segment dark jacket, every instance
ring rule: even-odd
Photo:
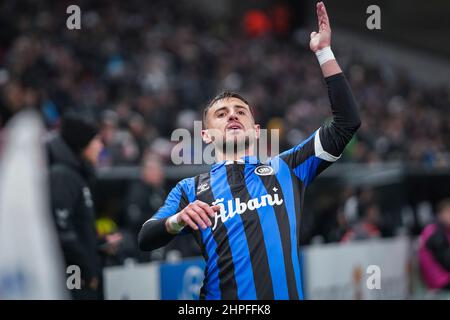
[[[52,212],[54,217],[61,245],[67,265],[78,265],[81,270],[81,278],[85,283],[89,283],[91,279],[95,277],[99,278],[101,269],[98,251],[98,242],[95,227],[95,213],[88,182],[93,175],[93,168],[76,156],[67,145],[62,138],[58,136],[51,139],[47,144],[50,166],[49,174],[51,205]]]
[[[164,204],[165,195],[164,188],[152,186],[141,180],[131,182],[125,201],[125,207],[124,226],[131,231],[137,236],[143,224],[150,218],[151,214],[155,212]]]

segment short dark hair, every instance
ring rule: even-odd
[[[236,98],[242,101],[249,106],[250,111],[253,117],[254,115],[253,111],[249,103],[243,96],[238,93],[229,90],[225,90],[217,95],[207,103],[203,110],[203,124],[205,128],[206,126],[206,117],[207,113],[212,106],[218,101],[224,99],[232,98]]]
[[[60,133],[62,138],[69,148],[76,154],[78,154],[84,150],[99,132],[98,124],[91,118],[86,115],[76,113],[72,111],[63,115],[61,119],[61,128]]]

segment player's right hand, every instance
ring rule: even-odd
[[[211,219],[209,218],[214,218],[216,212],[220,210],[220,206],[211,206],[204,202],[199,200],[196,200],[187,206],[177,214],[177,222],[181,225],[186,225],[190,226],[193,230],[198,230],[198,226],[204,230],[212,225]]]

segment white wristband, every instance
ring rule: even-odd
[[[185,226],[186,225],[182,225],[177,222],[177,215],[173,215],[169,217],[167,221],[168,221],[171,230],[172,230],[177,233],[181,231]]]
[[[328,61],[332,60],[336,59],[335,58],[330,46],[328,46],[324,48],[315,52],[317,58],[321,66]]]

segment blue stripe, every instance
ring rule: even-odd
[[[193,202],[196,200],[195,187],[195,178],[193,177],[189,178],[187,178],[181,181],[180,184],[184,191],[187,196],[189,203]]]
[[[294,169],[294,171],[295,175],[301,179],[305,185],[306,187],[315,177],[317,172],[317,168],[319,164],[323,161],[319,158],[315,156],[311,156],[306,160]]]
[[[181,190],[183,190],[186,195],[188,199],[188,203],[192,203],[196,200],[195,185],[195,180],[194,176],[189,178],[184,179],[180,182],[180,186]],[[184,228],[180,233],[180,235],[186,235],[191,233],[190,229],[188,228]]]
[[[293,266],[295,277],[297,289],[299,295],[299,299],[303,299],[302,285],[301,280],[301,273],[298,254],[297,248],[298,248],[296,224],[295,204],[293,187],[292,183],[293,183],[290,172],[290,168],[288,166],[284,161],[280,159],[279,162],[279,169],[276,174],[276,176],[282,189],[285,203],[286,210],[288,214],[290,228],[291,242],[291,251]]]
[[[226,228],[235,271],[235,277],[237,286],[238,296],[239,299],[252,300],[256,300],[256,292],[248,245],[242,220],[239,214],[237,214],[232,218],[228,219],[224,224]],[[224,198],[224,202],[225,208],[228,208],[227,203],[230,200],[234,201],[227,179],[226,166],[222,166],[212,173],[210,183],[214,197],[213,199]]]
[[[202,241],[208,254],[208,261],[206,261],[207,275],[207,279],[204,279],[205,287],[206,291],[206,295],[205,299],[212,300],[221,300],[221,294],[219,286],[219,278],[218,257],[216,252],[217,244],[215,241],[210,228],[208,228],[201,233],[202,237]],[[195,178],[189,178],[184,181],[184,190],[187,195],[190,204],[196,200],[195,185]],[[185,228],[183,231],[187,229]]]
[[[274,299],[289,299],[285,266],[281,239],[275,213],[272,206],[267,205],[259,207],[257,210],[263,233],[263,237],[268,258],[274,293]],[[268,193],[259,176],[253,173],[254,166],[246,165],[245,168],[245,177],[247,188],[250,194],[251,199],[260,197]]]
[[[169,217],[175,214],[179,206],[180,200],[182,195],[181,188],[181,182],[179,182],[171,191],[167,197],[164,204],[155,214],[152,218],[153,219],[162,219],[168,217]]]
[[[205,249],[208,254],[207,269],[207,279],[204,279],[205,283],[206,295],[205,299],[212,300],[221,300],[221,294],[219,284],[219,270],[217,262],[218,262],[218,256],[216,252],[217,245],[214,239],[210,228],[208,228],[202,232],[202,240],[205,246]]]

